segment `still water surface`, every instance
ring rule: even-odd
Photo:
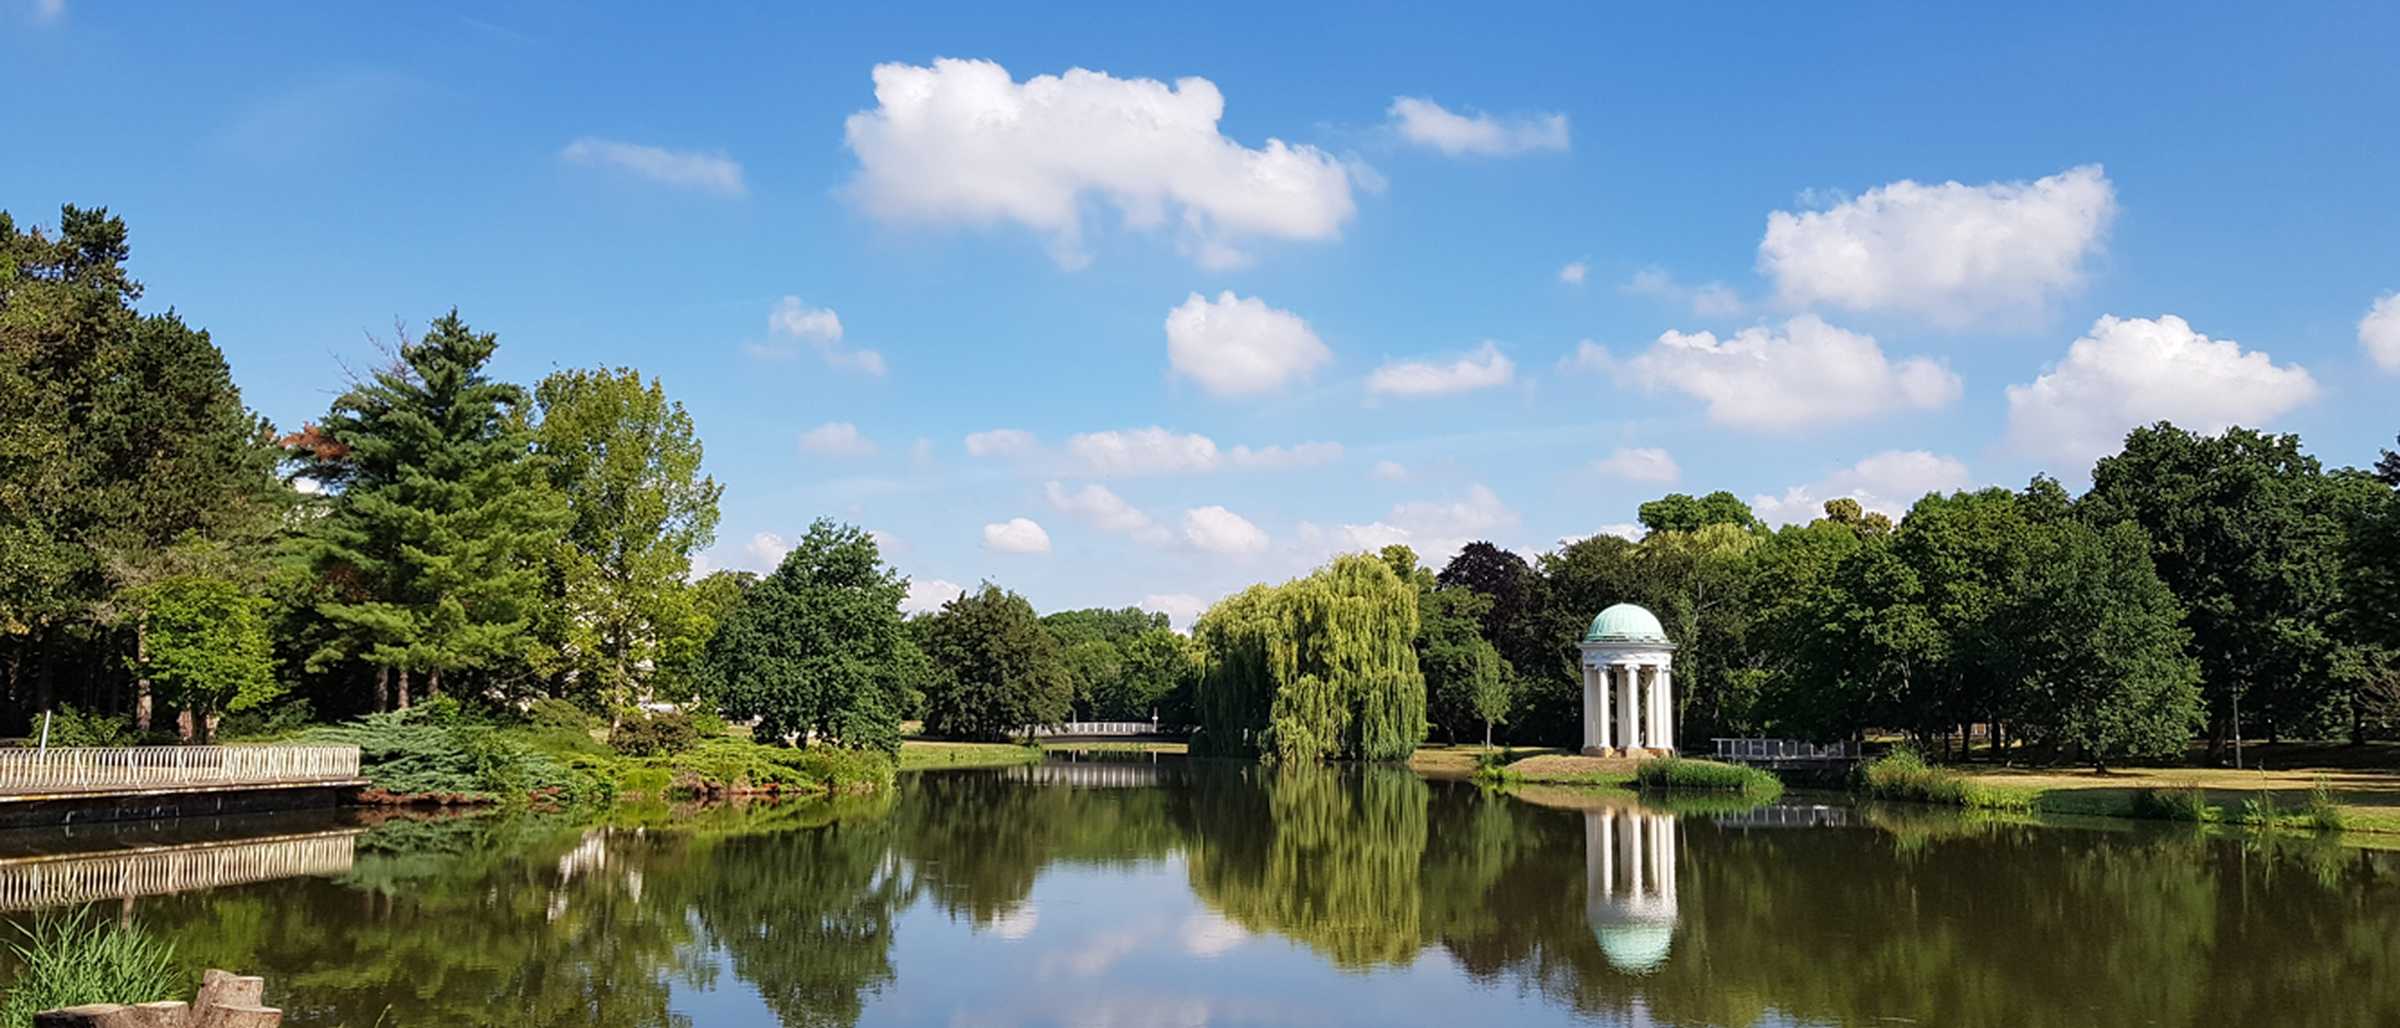
[[[173,938],[186,959],[265,975],[294,1026],[1014,1025],[2400,1025],[2400,858],[2333,844],[2223,836],[2149,825],[2029,826],[1918,808],[1785,805],[1746,812],[1536,788],[1509,797],[1390,769],[1278,773],[1234,764],[1088,764],[905,776],[898,795],[858,801],[621,812],[609,826],[539,815],[383,823],[227,823],[223,833],[278,836],[215,856],[216,878],[265,880],[104,903]],[[0,837],[0,853],[161,841],[155,828]]]

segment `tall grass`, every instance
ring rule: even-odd
[[[2346,816],[2332,797],[2328,782],[2320,776],[2314,783],[2301,815],[2308,826],[2322,832],[2338,832],[2345,829],[2347,822]]]
[[[10,945],[20,970],[7,985],[5,999],[0,999],[0,1028],[29,1028],[38,1011],[89,1003],[138,1003],[166,999],[187,990],[187,984],[174,968],[172,945],[132,927],[122,927],[83,908],[66,914],[40,914],[31,923],[17,926],[22,939]]]
[[[1696,790],[1734,792],[1758,802],[1770,802],[1782,796],[1783,785],[1780,779],[1765,770],[1745,766],[1685,758],[1661,758],[1642,762],[1636,766],[1635,779],[1640,788],[1659,790]]]
[[[2032,797],[1983,785],[1957,772],[1927,764],[1920,755],[1911,750],[1899,749],[1861,766],[1856,773],[1854,785],[1857,792],[1873,798],[1945,805],[1974,809],[2011,810],[2029,810],[2032,806]]]
[[[2215,820],[2218,813],[2208,804],[2204,790],[2196,783],[2189,782],[2171,786],[2142,789],[2131,796],[2129,814],[2138,818],[2192,822],[2197,823]]]

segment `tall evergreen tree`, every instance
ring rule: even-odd
[[[551,580],[560,601],[547,614],[545,632],[569,691],[610,711],[646,698],[662,688],[687,695],[692,683],[675,680],[712,626],[695,610],[688,579],[692,555],[713,541],[722,487],[700,472],[703,450],[690,418],[654,378],[646,384],[630,369],[561,371],[544,378],[534,393],[542,414],[533,445],[551,486],[562,499],[570,516],[552,559]]]
[[[409,706],[418,675],[429,693],[441,691],[444,675],[481,672],[487,687],[528,658],[532,627],[544,600],[542,565],[559,541],[565,513],[534,458],[529,399],[521,387],[492,379],[486,369],[497,347],[496,335],[473,332],[454,310],[437,319],[422,339],[401,341],[395,360],[336,399],[323,422],[286,440],[303,476],[323,486],[334,498],[302,543],[302,553],[330,589],[316,610],[339,630],[311,660],[317,667],[348,660],[374,670],[372,707]]]

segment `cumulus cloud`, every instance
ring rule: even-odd
[[[1393,460],[1380,460],[1373,467],[1371,473],[1377,479],[1388,481],[1401,481],[1406,479],[1409,474],[1408,469],[1403,465]]]
[[[749,349],[753,356],[770,359],[790,358],[805,349],[815,353],[830,366],[854,370],[880,377],[888,370],[881,354],[875,350],[844,347],[844,327],[836,312],[829,308],[812,307],[796,296],[784,296],[770,313],[768,321],[770,336],[784,342],[752,345]]]
[[[585,136],[571,142],[559,152],[562,159],[575,164],[616,169],[662,184],[731,196],[742,196],[746,191],[742,166],[724,154],[672,150],[658,147]]]
[[[2386,371],[2400,372],[2400,291],[2379,298],[2357,325],[2358,340],[2374,364]]]
[[[802,435],[800,442],[803,449],[821,455],[839,457],[861,457],[873,455],[877,448],[854,424],[847,422],[830,422],[812,429]]]
[[[1238,298],[1228,289],[1212,302],[1195,291],[1164,320],[1171,367],[1178,374],[1191,378],[1212,394],[1231,396],[1264,392],[1304,377],[1331,359],[1331,351],[1302,319],[1291,312],[1271,307],[1256,298]]]
[[[965,588],[959,584],[939,579],[912,579],[899,608],[905,613],[928,613],[939,610],[946,603],[964,594]]]
[[[1192,624],[1209,606],[1208,602],[1198,596],[1186,593],[1146,594],[1138,605],[1141,609],[1168,615],[1171,624],[1179,630],[1188,632]]]
[[[1185,542],[1196,549],[1210,553],[1229,555],[1254,554],[1265,551],[1269,543],[1269,535],[1252,522],[1222,506],[1211,505],[1187,510],[1183,518],[1182,533]]]
[[[749,568],[763,572],[771,571],[778,566],[791,548],[791,544],[777,533],[769,532],[758,532],[744,546],[743,553]]]
[[[1297,529],[1304,556],[1313,561],[1329,554],[1377,550],[1391,544],[1406,544],[1416,551],[1421,561],[1438,568],[1470,542],[1490,539],[1497,534],[1517,528],[1521,517],[1486,486],[1475,483],[1464,496],[1450,499],[1413,501],[1396,504],[1384,518],[1364,524],[1348,523],[1328,527],[1304,522]]]
[[[1284,470],[1321,465],[1339,459],[1343,451],[1338,443],[1314,442],[1286,446],[1272,445],[1256,448],[1240,444],[1224,451],[1206,435],[1174,432],[1155,426],[1149,428],[1095,432],[1076,435],[1067,440],[1067,453],[1090,473],[1102,475],[1127,475],[1212,472],[1226,466],[1254,470]]]
[[[1513,380],[1514,364],[1493,342],[1486,341],[1469,354],[1449,362],[1423,361],[1404,361],[1388,363],[1373,372],[1366,383],[1371,394],[1404,397],[1444,395],[1506,385]]]
[[[1051,481],[1045,487],[1046,497],[1054,508],[1107,532],[1126,535],[1154,546],[1168,541],[1168,533],[1147,515],[1105,487],[1097,484],[1088,484],[1079,490],[1069,490],[1061,482]]]
[[[849,191],[868,212],[887,221],[924,224],[1020,224],[1048,237],[1056,260],[1070,268],[1089,262],[1082,242],[1084,210],[1101,202],[1114,207],[1135,231],[1177,225],[1183,250],[1210,267],[1246,261],[1240,242],[1252,238],[1332,240],[1356,211],[1344,163],[1314,147],[1269,139],[1263,147],[1248,147],[1219,132],[1226,100],[1211,81],[1193,76],[1169,83],[1078,69],[1016,82],[1004,67],[991,61],[940,59],[928,67],[889,62],[873,69],[876,106],[847,118],[845,140],[860,164]]]
[[[1625,293],[1654,297],[1678,305],[1688,305],[1694,316],[1704,318],[1725,318],[1741,315],[1745,306],[1738,294],[1722,282],[1712,281],[1695,286],[1679,282],[1664,269],[1648,268],[1639,271],[1620,288]]]
[[[1405,141],[1437,149],[1447,155],[1511,156],[1540,151],[1566,151],[1570,146],[1569,122],[1565,114],[1551,113],[1501,117],[1479,112],[1458,113],[1426,98],[1398,97],[1387,111],[1392,126]]]
[[[1037,449],[1037,440],[1031,432],[1010,428],[1001,428],[967,434],[964,440],[964,447],[971,457],[1012,457],[1029,455]]]
[[[2101,250],[2116,207],[2113,187],[2099,165],[2085,165],[2031,182],[2000,182],[1971,186],[1954,181],[1929,186],[1904,179],[1820,211],[1771,213],[1758,256],[1759,270],[1775,282],[1781,300],[1799,306],[1825,304],[1857,311],[1896,311],[1949,327],[1964,327],[1992,315],[2037,314],[2054,298],[2080,286],[2088,259]]]
[[[1855,499],[1867,511],[1881,512],[1897,521],[1924,494],[1966,489],[1971,482],[1967,467],[1956,458],[1920,451],[1883,451],[1815,482],[1793,486],[1780,495],[1758,495],[1751,500],[1752,510],[1770,525],[1811,522],[1822,515],[1825,501],[1843,498]]]
[[[1872,337],[1835,327],[1810,314],[1788,320],[1780,330],[1758,325],[1721,339],[1712,333],[1665,332],[1650,349],[1625,361],[1620,373],[1647,388],[1679,391],[1704,402],[1711,421],[1738,428],[1776,430],[1862,419],[1895,410],[1937,408],[1955,401],[1963,391],[1959,377],[1942,365],[1925,357],[1891,361]]]
[[[1605,347],[1589,338],[1578,341],[1575,349],[1559,361],[1559,370],[1574,373],[1594,373],[1613,372],[1618,370],[1617,362]]]
[[[2132,427],[2168,419],[2185,429],[2214,433],[2236,424],[2258,426],[2314,399],[2319,387],[2309,372],[2298,364],[2276,365],[2265,352],[2244,349],[2234,340],[2214,340],[2196,331],[2181,317],[2166,314],[2156,319],[2101,317],[2086,335],[2072,343],[2065,358],[2028,384],[2008,386],[2009,437],[2017,450],[2054,459],[2079,470],[2117,447]]]
[[[1039,524],[1029,518],[1015,517],[1005,522],[985,524],[982,531],[985,548],[996,551],[1010,553],[1048,553],[1051,548],[1049,536]]]
[[[1605,474],[1634,481],[1664,483],[1676,481],[1680,475],[1679,467],[1668,451],[1660,448],[1620,448],[1607,457],[1595,462],[1594,469]]]
[[[1576,260],[1565,265],[1557,272],[1557,278],[1561,283],[1580,286],[1585,282],[1588,274],[1588,267],[1586,261]]]

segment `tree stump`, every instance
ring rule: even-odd
[[[213,969],[206,971],[195,1002],[165,1001],[134,1005],[92,1004],[40,1012],[34,1016],[34,1028],[279,1028],[283,1012],[262,1005],[264,979]]]

